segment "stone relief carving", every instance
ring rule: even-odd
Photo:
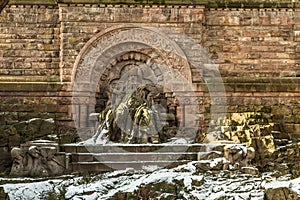
[[[158,51],[162,54],[163,60],[168,59],[170,60],[165,63],[173,67],[176,66],[176,69],[180,71],[182,74],[185,73],[185,68],[189,68],[187,61],[184,54],[173,47],[174,44],[167,38],[150,29],[136,28],[123,28],[119,29],[113,30],[105,34],[100,36],[100,38],[91,43],[92,47],[88,47],[80,59],[79,64],[76,70],[76,81],[88,81],[92,79],[89,77],[91,70],[95,64],[99,65],[99,62],[95,61],[101,56],[108,55],[113,56],[111,50],[112,47],[116,46],[119,48],[121,43],[138,43],[146,45]],[[127,46],[127,51],[131,49],[128,45]],[[106,67],[106,65],[109,63],[104,63]],[[133,50],[140,50],[138,49],[132,49]],[[103,68],[105,66],[100,66]]]
[[[65,166],[63,162],[56,156],[57,148],[53,146],[35,146],[33,143],[32,146],[23,147],[19,148],[20,147],[14,147],[11,151],[11,155],[13,162],[10,174],[12,176],[21,176],[40,177],[60,175],[65,172]]]

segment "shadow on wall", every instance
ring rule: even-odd
[[[0,14],[1,12],[6,5],[8,4],[9,0],[1,0],[0,3]]]

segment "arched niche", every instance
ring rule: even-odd
[[[73,86],[72,110],[75,123],[80,130],[84,129],[89,130],[94,126],[88,122],[90,113],[96,112],[97,102],[97,95],[102,92],[101,84],[107,84],[115,78],[108,76],[113,76],[117,79],[125,65],[144,64],[150,67],[152,72],[156,82],[160,85],[166,85],[175,80],[171,77],[178,76],[182,76],[185,82],[177,81],[175,91],[173,85],[165,89],[166,96],[173,98],[171,93],[178,92],[184,92],[184,84],[191,83],[192,81],[190,66],[183,50],[162,31],[156,28],[148,28],[132,26],[121,26],[108,29],[97,34],[87,42],[80,52],[75,61],[72,80]],[[162,68],[157,66],[165,66]]]

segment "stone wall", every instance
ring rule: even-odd
[[[64,106],[65,100],[59,95],[67,89],[60,80],[60,32],[59,11],[57,5],[17,5],[10,2],[2,11],[0,17],[0,50],[1,54],[0,73],[0,104],[1,132],[11,127],[16,128],[18,134],[23,142],[38,137],[45,137],[50,134],[58,134],[62,128],[59,123],[65,119],[69,112],[68,108]],[[42,126],[38,125],[32,130],[28,130],[27,123],[30,119],[54,120],[56,127]],[[1,146],[12,145],[1,139]]]
[[[245,2],[235,1],[196,1],[183,3],[176,1],[146,1],[128,1],[128,4],[111,4],[105,1],[80,0],[40,1],[21,1],[10,1],[0,14],[0,99],[1,125],[12,125],[29,120],[33,118],[54,119],[56,127],[56,133],[61,134],[68,133],[74,127],[72,105],[72,81],[75,74],[74,64],[86,44],[97,34],[106,32],[114,27],[134,25],[141,27],[147,27],[168,28],[172,34],[167,35],[183,49],[186,49],[184,42],[176,40],[178,34],[187,35],[197,43],[208,49],[208,54],[212,61],[219,65],[219,70],[222,76],[226,92],[225,97],[221,94],[220,98],[212,100],[201,74],[191,67],[192,78],[200,103],[200,116],[201,126],[207,127],[210,116],[211,106],[214,105],[214,112],[218,112],[220,106],[220,112],[224,112],[224,100],[226,103],[228,112],[246,112],[253,111],[271,113],[275,121],[282,122],[286,131],[297,136],[300,131],[300,95],[299,90],[300,62],[299,58],[300,46],[300,11],[298,3],[291,1],[249,1]],[[193,58],[193,48],[187,54],[190,62],[194,62],[198,58]],[[29,134],[38,135],[39,130]]]
[[[50,113],[55,113],[57,109],[58,92],[62,89],[59,80],[59,37],[58,10],[55,6],[50,7],[34,5],[9,5],[1,12],[0,29],[1,35],[0,43],[1,49],[0,86],[1,112],[7,112],[7,114],[15,112],[14,120],[26,120],[37,117],[44,117],[44,112],[47,117],[56,118]],[[9,120],[5,123],[10,123]]]
[[[273,115],[275,121],[284,123],[285,130],[290,133],[299,133],[299,90],[299,61],[299,9],[290,9],[286,8],[276,9],[267,8],[259,9],[255,8],[251,9],[243,9],[229,8],[227,9],[210,9],[206,11],[206,38],[203,44],[209,48],[209,52],[212,59],[219,64],[219,68],[225,84],[227,98],[228,112],[242,111],[250,111],[265,112]]]

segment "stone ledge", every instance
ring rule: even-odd
[[[46,83],[53,82],[59,82],[60,80],[61,79],[57,76],[25,76],[0,76],[0,85],[2,81],[3,82],[35,82],[48,82]]]
[[[151,4],[162,5],[204,5],[209,8],[296,8],[300,7],[300,0],[264,0],[263,1],[259,0],[249,0],[251,1],[243,0],[242,1],[236,0],[184,0],[186,1],[180,0],[113,0],[115,1],[109,0],[10,0],[9,4],[14,5],[57,5],[58,3],[65,4],[132,4],[153,5]]]
[[[222,88],[222,84],[227,92],[285,92],[297,94],[300,93],[300,78],[296,77],[292,78],[254,78],[236,77],[234,78],[222,78],[222,80],[219,78],[212,78],[206,79],[206,83],[200,82],[202,83],[195,83],[199,86],[196,87],[202,88],[202,91],[208,91],[207,87],[211,87],[214,92],[222,92],[223,86]]]
[[[3,92],[59,92],[61,89],[63,85],[63,84],[55,82],[43,83],[45,82],[35,82],[37,83],[31,82],[0,82],[0,91]]]
[[[12,5],[55,5],[57,4],[56,0],[9,0],[9,3],[7,4]]]
[[[223,78],[224,83],[249,83],[255,84],[253,83],[261,84],[265,83],[274,84],[296,84],[300,85],[300,77],[292,77],[280,78],[276,77],[272,78],[254,78],[236,77],[227,77]]]
[[[204,77],[206,83],[224,83],[233,84],[237,83],[242,84],[278,84],[276,85],[283,84],[295,84],[300,85],[300,77],[266,77],[268,78],[260,77],[254,77],[248,78],[244,76],[240,77]]]

